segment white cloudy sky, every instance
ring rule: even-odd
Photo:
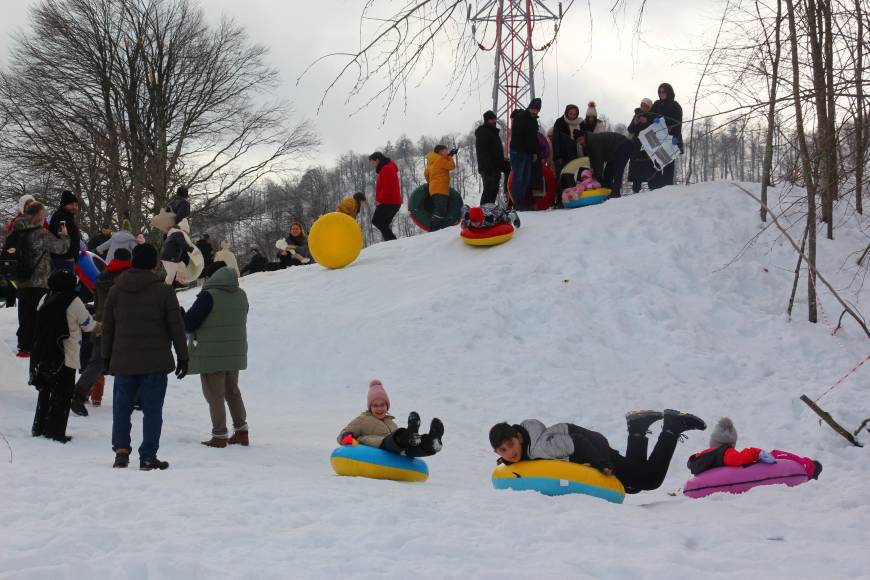
[[[358,111],[360,100],[347,105],[341,89],[332,95],[318,116],[316,109],[322,91],[334,73],[336,61],[327,61],[296,87],[296,79],[302,70],[316,58],[328,52],[353,50],[359,43],[359,15],[363,0],[198,0],[212,19],[226,14],[244,25],[254,40],[271,48],[271,62],[281,72],[280,96],[292,102],[297,116],[313,119],[323,142],[316,159],[326,164],[349,149],[364,153],[405,133],[413,139],[423,134],[438,135],[469,130],[485,110],[491,108],[491,53],[480,53],[480,86],[469,87],[468,95],[442,113],[444,100],[443,80],[449,73],[450,62],[439,63],[419,87],[411,90],[406,111],[396,107],[382,125],[380,110]],[[549,125],[570,101],[584,107],[589,98],[597,101],[599,113],[615,122],[629,122],[632,110],[643,97],[655,98],[655,89],[660,82],[672,83],[688,117],[698,75],[697,67],[685,61],[695,58],[689,51],[704,45],[714,32],[721,7],[720,0],[648,0],[641,43],[633,32],[634,11],[615,17],[608,10],[614,0],[578,0],[564,22],[556,51],[549,52],[537,80],[538,95],[544,100],[543,120]],[[0,66],[6,63],[12,33],[28,27],[28,8],[38,0],[0,0]],[[380,0],[381,16],[400,2]],[[589,34],[590,9],[594,32]]]

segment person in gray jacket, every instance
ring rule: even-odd
[[[498,463],[511,464],[521,461],[542,459],[561,460],[590,466],[608,475],[614,475],[623,483],[627,494],[637,493],[641,491],[658,489],[663,482],[680,436],[685,431],[706,429],[706,423],[696,416],[670,409],[663,412],[643,410],[631,412],[626,415],[629,434],[625,457],[610,447],[606,438],[600,433],[569,423],[561,423],[546,427],[540,420],[530,419],[516,425],[501,422],[492,427],[489,434],[490,442],[495,453],[499,455]],[[663,419],[662,430],[651,454],[647,456],[648,447],[647,430],[655,422]]]
[[[125,249],[131,253],[138,244],[135,237],[132,233],[132,228],[128,220],[124,220],[121,230],[112,234],[108,240],[97,246],[96,250],[98,254],[105,257],[106,263],[110,262],[116,258],[116,252],[120,249]]]

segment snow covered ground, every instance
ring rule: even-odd
[[[244,278],[250,301],[250,368],[241,377],[253,442],[250,448],[209,449],[199,445],[211,428],[197,377],[170,382],[160,456],[172,464],[167,472],[111,469],[111,396],[87,418],[71,417],[67,446],[28,436],[36,393],[25,384],[26,366],[12,356],[15,311],[0,311],[0,332],[9,348],[0,353],[0,429],[12,446],[13,462],[0,441],[0,579],[83,578],[547,578],[857,578],[870,576],[870,455],[844,442],[796,399],[805,392],[814,398],[867,354],[867,341],[851,322],[833,338],[829,326],[804,323],[806,305],[799,303],[792,323],[784,315],[796,254],[771,230],[733,261],[759,229],[754,204],[730,184],[719,183],[647,193],[584,209],[523,215],[524,225],[511,243],[487,250],[462,245],[455,229],[371,247],[352,266],[337,272],[314,266]],[[538,417],[546,422],[571,421],[602,431],[619,450],[625,446],[624,412],[630,409],[667,407],[694,412],[711,424],[724,414],[734,418],[742,445],[791,450],[817,458],[825,465],[820,481],[790,489],[778,486],[701,500],[669,495],[687,480],[686,458],[706,445],[707,434],[694,432],[679,446],[664,486],[616,505],[583,496],[549,498],[534,493],[494,492],[488,479],[495,460],[486,435],[493,422]],[[445,451],[428,461],[432,477],[423,485],[334,477],[328,460],[338,429],[363,409],[369,380],[383,380],[401,422],[411,409],[446,422]],[[867,395],[870,371],[867,364],[821,402],[851,429],[870,413]],[[853,273],[826,257],[867,243],[854,223],[841,225],[837,242],[819,241],[822,270],[845,286]],[[828,293],[823,293],[825,311],[834,319],[840,314]],[[139,414],[134,415],[134,446],[139,444]]]

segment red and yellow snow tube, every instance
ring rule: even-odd
[[[474,246],[495,246],[506,242],[513,238],[515,230],[514,226],[510,224],[505,223],[483,228],[463,228],[460,232],[461,239],[467,244]]]
[[[557,195],[557,189],[556,176],[554,170],[545,164],[542,168],[544,186],[544,190],[529,189],[529,197],[532,201],[532,209],[536,211],[541,211],[549,209],[554,203]],[[512,191],[512,180],[513,174],[509,174],[507,184],[508,190],[511,194],[511,200],[513,200]]]

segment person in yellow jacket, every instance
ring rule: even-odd
[[[424,177],[428,184],[433,207],[433,213],[430,225],[430,231],[436,231],[447,226],[447,218],[449,209],[450,191],[450,173],[455,167],[454,156],[458,150],[454,149],[448,151],[447,147],[439,144],[435,146],[434,150],[427,155],[427,166],[424,172]]]
[[[364,192],[358,192],[351,196],[344,197],[340,202],[335,212],[343,213],[355,219],[360,211],[362,204],[366,202],[366,197]]]

